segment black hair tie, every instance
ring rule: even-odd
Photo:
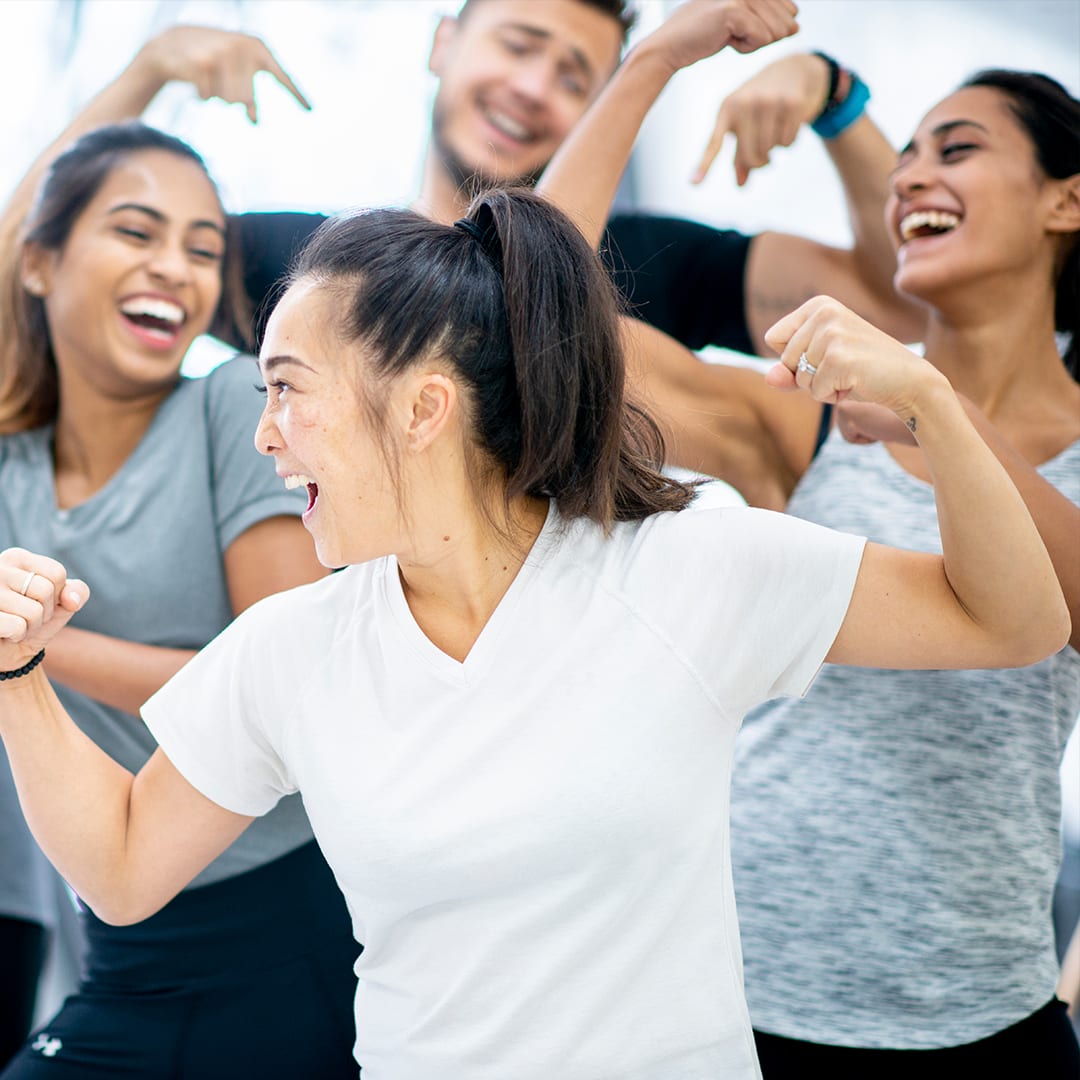
[[[467,218],[463,218],[454,222],[454,227],[459,229],[465,232],[478,242],[483,243],[483,233],[479,226],[473,221]]]
[[[486,201],[474,205],[469,216],[454,222],[454,227],[466,233],[479,243],[482,250],[492,261],[501,274],[503,262],[502,245],[491,208]]]

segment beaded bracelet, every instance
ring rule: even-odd
[[[42,662],[45,656],[45,650],[43,647],[33,658],[21,667],[10,671],[0,672],[0,681],[8,680],[18,678],[28,674]]]
[[[810,126],[823,139],[835,138],[853,124],[863,113],[870,98],[870,91],[857,74],[841,67],[833,58],[819,52],[818,56],[825,61],[829,68],[830,84],[825,106]]]

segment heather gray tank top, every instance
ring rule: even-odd
[[[1080,707],[1080,654],[1068,647],[1040,664],[1019,670],[900,672],[826,666],[805,698],[770,702],[749,714],[737,742],[732,795],[733,863],[751,1017],[758,1030],[819,1043],[878,1048],[935,1048],[975,1041],[1021,1020],[1053,997],[1057,974],[1049,904],[1061,855],[1059,763]],[[796,490],[787,509],[797,516],[903,548],[940,552],[932,489],[900,468],[882,445],[852,446],[834,432]],[[1080,441],[1038,469],[1074,503],[1080,504]]]

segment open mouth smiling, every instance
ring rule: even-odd
[[[306,486],[308,494],[308,505],[305,514],[311,511],[315,505],[318,494],[318,486],[315,481],[303,474],[289,474],[284,477],[284,483],[286,488],[291,490],[302,486]]]
[[[899,231],[902,242],[925,237],[942,235],[955,229],[960,223],[959,216],[948,211],[936,210],[918,210],[906,214],[899,223]]]
[[[123,301],[120,305],[120,311],[124,319],[144,337],[161,344],[169,344],[176,340],[187,316],[183,308],[178,304],[163,298],[142,296],[136,296]]]
[[[504,136],[516,142],[526,145],[539,141],[540,136],[538,132],[500,110],[488,108],[484,108],[481,113],[486,122]]]

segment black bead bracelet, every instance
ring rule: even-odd
[[[28,674],[43,661],[45,654],[45,650],[43,647],[31,660],[21,667],[10,671],[0,672],[0,681],[18,678]]]

